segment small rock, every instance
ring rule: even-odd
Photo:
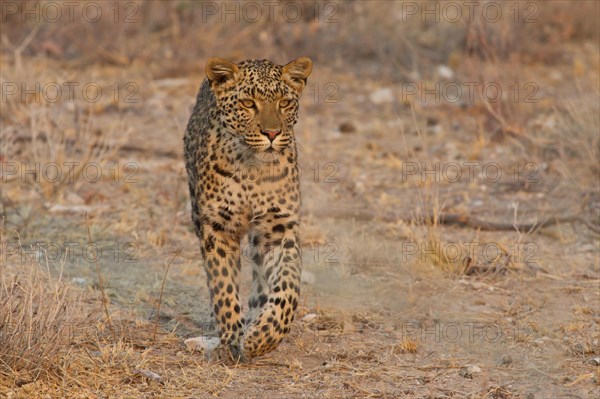
[[[87,284],[87,280],[85,278],[79,277],[73,277],[71,281],[74,284],[85,286]]]
[[[450,80],[454,77],[454,73],[453,70],[448,67],[444,65],[439,65],[437,69],[438,76],[443,79]]]
[[[429,116],[431,117],[427,117],[426,122],[426,126],[429,127],[433,127],[438,125],[439,124],[439,120],[437,118],[433,117]]]
[[[185,345],[191,350],[204,351],[208,353],[212,352],[212,351],[218,347],[220,343],[220,339],[217,337],[211,337],[201,336],[199,337],[191,338],[184,341]]]
[[[469,365],[462,368],[461,369],[459,374],[465,378],[469,379],[473,379],[474,374],[482,373],[480,372],[482,371],[480,367],[476,365]]]
[[[353,133],[357,130],[355,126],[352,122],[344,122],[340,124],[339,129],[341,133]]]
[[[139,375],[153,381],[163,384],[163,382],[162,377],[158,374],[152,371],[148,370],[135,370],[132,372],[136,375]]]
[[[310,322],[311,321],[317,318],[317,314],[313,313],[308,313],[310,314],[306,314],[302,319],[302,321]]]
[[[18,387],[22,387],[23,386],[31,383],[34,382],[34,379],[29,376],[25,377],[20,377],[16,379],[14,384]]]
[[[370,96],[370,100],[375,104],[379,104],[388,103],[392,102],[394,98],[392,90],[389,88],[382,88],[375,90]]]

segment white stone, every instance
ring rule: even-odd
[[[306,314],[302,319],[302,321],[304,321],[308,322],[313,320],[317,318],[317,314],[313,313],[308,313],[310,314]]]
[[[375,104],[391,103],[394,99],[393,93],[392,89],[388,88],[380,88],[371,93],[370,98],[371,102]]]
[[[209,353],[218,347],[220,343],[220,339],[218,337],[214,337],[198,336],[200,337],[191,338],[184,341],[185,345],[191,350],[203,351]]]
[[[444,65],[439,65],[437,68],[437,72],[440,78],[444,79],[449,80],[453,79],[454,75],[454,73],[452,69]]]

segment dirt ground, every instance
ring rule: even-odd
[[[474,56],[450,54],[444,63],[388,69],[384,57],[356,61],[307,52],[315,67],[303,95],[297,134],[302,172],[303,283],[301,304],[291,333],[274,352],[245,365],[209,358],[185,348],[184,338],[214,334],[198,243],[192,228],[181,141],[207,57],[121,58],[120,52],[100,53],[93,58],[71,55],[67,46],[41,30],[21,54],[15,48],[26,38],[4,34],[1,78],[3,83],[2,138],[2,242],[0,311],[7,312],[11,284],[36,272],[70,287],[77,318],[63,321],[61,346],[52,352],[52,369],[0,367],[0,396],[8,398],[537,398],[595,398],[600,394],[600,208],[599,165],[600,53],[597,40],[560,40],[560,60]],[[51,91],[20,97],[24,84],[77,81],[75,101],[49,101]],[[504,89],[500,102],[468,98],[466,90],[472,82]],[[91,81],[103,88],[100,100],[92,103],[78,89]],[[304,54],[270,49],[264,56],[280,63]],[[246,57],[241,40],[231,50],[212,53],[238,60]],[[247,260],[243,259],[243,294],[249,290],[250,273]],[[10,319],[6,313],[0,319],[0,335],[8,335]],[[2,361],[11,355],[10,340],[0,352]],[[170,19],[156,37],[177,27]],[[542,12],[540,26],[551,26],[550,20]],[[27,358],[27,348],[15,356]]]

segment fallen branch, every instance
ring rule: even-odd
[[[573,215],[562,217],[549,217],[541,221],[525,223],[507,223],[487,221],[467,214],[451,213],[431,214],[414,217],[404,217],[400,215],[388,213],[382,215],[366,210],[358,210],[330,209],[326,212],[319,212],[312,215],[320,218],[325,217],[329,217],[338,219],[347,218],[364,221],[370,221],[380,217],[383,221],[392,223],[401,221],[407,224],[425,225],[430,224],[449,225],[453,225],[487,231],[510,231],[515,230],[531,232],[542,228],[565,223],[574,223],[578,222],[583,224],[595,233],[600,234],[600,227],[594,225],[579,215]]]
[[[425,224],[434,224],[455,225],[474,228],[479,230],[494,231],[510,230],[531,231],[542,228],[563,223],[570,223],[582,221],[580,217],[575,215],[572,216],[548,218],[540,222],[528,223],[503,223],[486,221],[475,217],[464,214],[441,214],[437,216],[429,215],[418,220],[413,220],[412,223]]]

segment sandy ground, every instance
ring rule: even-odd
[[[503,134],[484,107],[433,101],[402,101],[403,87],[396,83],[339,73],[335,68],[317,64],[303,98],[296,134],[301,152],[303,207],[302,231],[304,271],[301,306],[292,332],[276,351],[245,366],[207,359],[184,348],[183,339],[213,332],[198,242],[192,230],[181,139],[203,72],[163,79],[136,68],[96,67],[77,72],[81,81],[136,82],[138,103],[107,101],[39,107],[28,126],[50,135],[53,127],[73,135],[83,126],[93,135],[107,137],[112,148],[101,156],[102,179],[79,177],[59,190],[49,183],[3,184],[5,242],[15,244],[17,228],[24,251],[33,257],[41,253],[31,247],[37,242],[53,242],[63,251],[71,242],[74,257],[51,262],[51,271],[84,293],[87,309],[96,309],[101,286],[109,300],[112,325],[97,311],[97,322],[78,331],[62,358],[61,375],[23,384],[2,376],[0,396],[8,398],[318,398],[592,398],[600,395],[600,277],[598,223],[600,203],[596,152],[586,152],[588,136],[579,137],[565,110],[556,107],[558,97],[590,117],[587,129],[597,135],[598,53],[572,49],[580,86],[597,88],[582,92],[556,75],[570,76],[573,66],[526,68],[521,82],[535,81],[540,87],[537,103],[517,102],[514,112],[531,116],[521,130]],[[423,222],[420,216],[435,213],[467,214],[484,221],[508,224],[515,228],[488,231],[480,226]],[[67,78],[76,71],[48,60],[30,59],[25,73],[42,72],[44,79]],[[4,273],[21,273],[31,266],[21,251],[4,258]],[[83,211],[88,211],[91,239],[103,252],[97,263],[90,262],[84,251],[89,239]],[[56,156],[42,140],[41,163]],[[549,220],[553,225],[530,229],[518,225]],[[62,154],[61,162],[80,157],[76,151]],[[248,291],[249,271],[244,267],[244,292]],[[151,338],[156,324],[159,339]],[[104,282],[99,285],[97,264]]]

